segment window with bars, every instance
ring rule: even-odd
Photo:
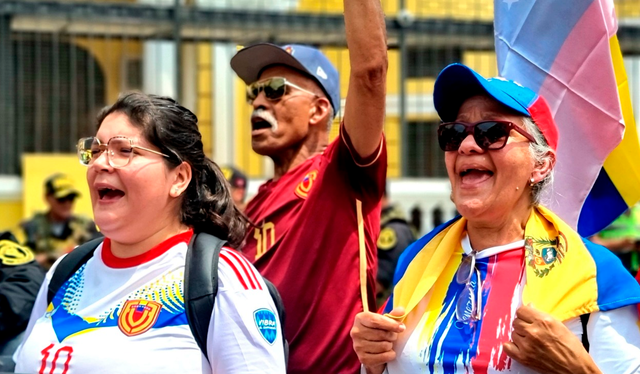
[[[408,139],[411,139],[407,143],[408,150],[407,171],[408,177],[435,177],[439,178],[447,176],[444,160],[444,153],[440,148],[438,144],[436,132],[439,121],[417,121],[408,123]]]
[[[406,168],[407,177],[428,177],[439,178],[447,176],[444,161],[444,154],[438,145],[436,131],[439,122],[437,118],[432,120],[418,121],[409,121],[407,137],[404,141],[403,147],[407,147],[408,158]],[[408,79],[429,78],[435,78],[444,67],[451,63],[462,61],[462,49],[453,46],[438,48],[409,48],[407,56],[407,75]]]
[[[105,82],[104,73],[94,57],[85,49],[55,34],[19,34],[15,33],[11,43],[12,57],[11,66],[14,73],[10,78],[13,96],[10,101],[13,107],[12,118],[3,124],[8,135],[0,138],[0,146],[11,152],[0,165],[0,174],[19,174],[21,153],[75,152],[75,140],[82,136],[87,136],[95,133],[94,119],[97,111],[105,105]]]
[[[409,48],[407,55],[407,77],[410,78],[436,77],[443,68],[449,64],[462,61],[462,49],[454,46],[443,48]]]

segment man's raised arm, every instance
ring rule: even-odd
[[[349,52],[351,70],[344,117],[344,126],[358,155],[364,158],[370,156],[380,144],[385,111],[387,60],[386,29],[380,0],[344,0],[344,14],[346,29],[346,36]]]

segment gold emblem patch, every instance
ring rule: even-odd
[[[541,278],[549,274],[550,271],[561,264],[568,250],[567,242],[563,233],[559,232],[559,236],[554,239],[544,238],[525,237],[525,253],[527,265],[533,269],[535,275]]]
[[[377,243],[377,247],[382,250],[391,250],[396,246],[397,242],[397,236],[395,230],[389,227],[385,227],[387,228],[382,229],[379,236]]]
[[[121,310],[118,320],[118,326],[123,333],[128,336],[134,336],[139,335],[149,330],[155,323],[163,305],[157,302],[145,300],[127,300]]]
[[[295,190],[295,194],[299,197],[303,199],[307,198],[310,191],[317,176],[317,170],[314,170],[306,175],[300,183]]]
[[[24,264],[30,262],[34,260],[34,255],[30,249],[26,247],[20,245],[12,241],[8,240],[0,240],[0,262],[5,265],[10,266],[15,266]]]

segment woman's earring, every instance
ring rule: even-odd
[[[534,182],[534,178],[531,178],[530,181],[530,186],[533,187],[535,183]]]

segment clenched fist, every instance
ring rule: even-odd
[[[516,317],[513,322],[511,341],[503,344],[504,351],[507,355],[521,364],[542,373],[555,374],[568,374],[579,373],[590,374],[601,373],[578,338],[560,321],[548,314],[538,310],[531,305],[520,307],[516,312]]]
[[[405,325],[399,321],[393,319],[379,314],[368,312],[363,312],[356,315],[351,332],[354,348],[358,356],[360,361],[364,366],[368,374],[381,374],[384,370],[388,362],[392,361],[396,358],[396,354],[393,350],[393,344],[397,339],[399,334],[405,330]],[[404,315],[404,308],[398,306],[389,314],[392,316],[400,316]]]

